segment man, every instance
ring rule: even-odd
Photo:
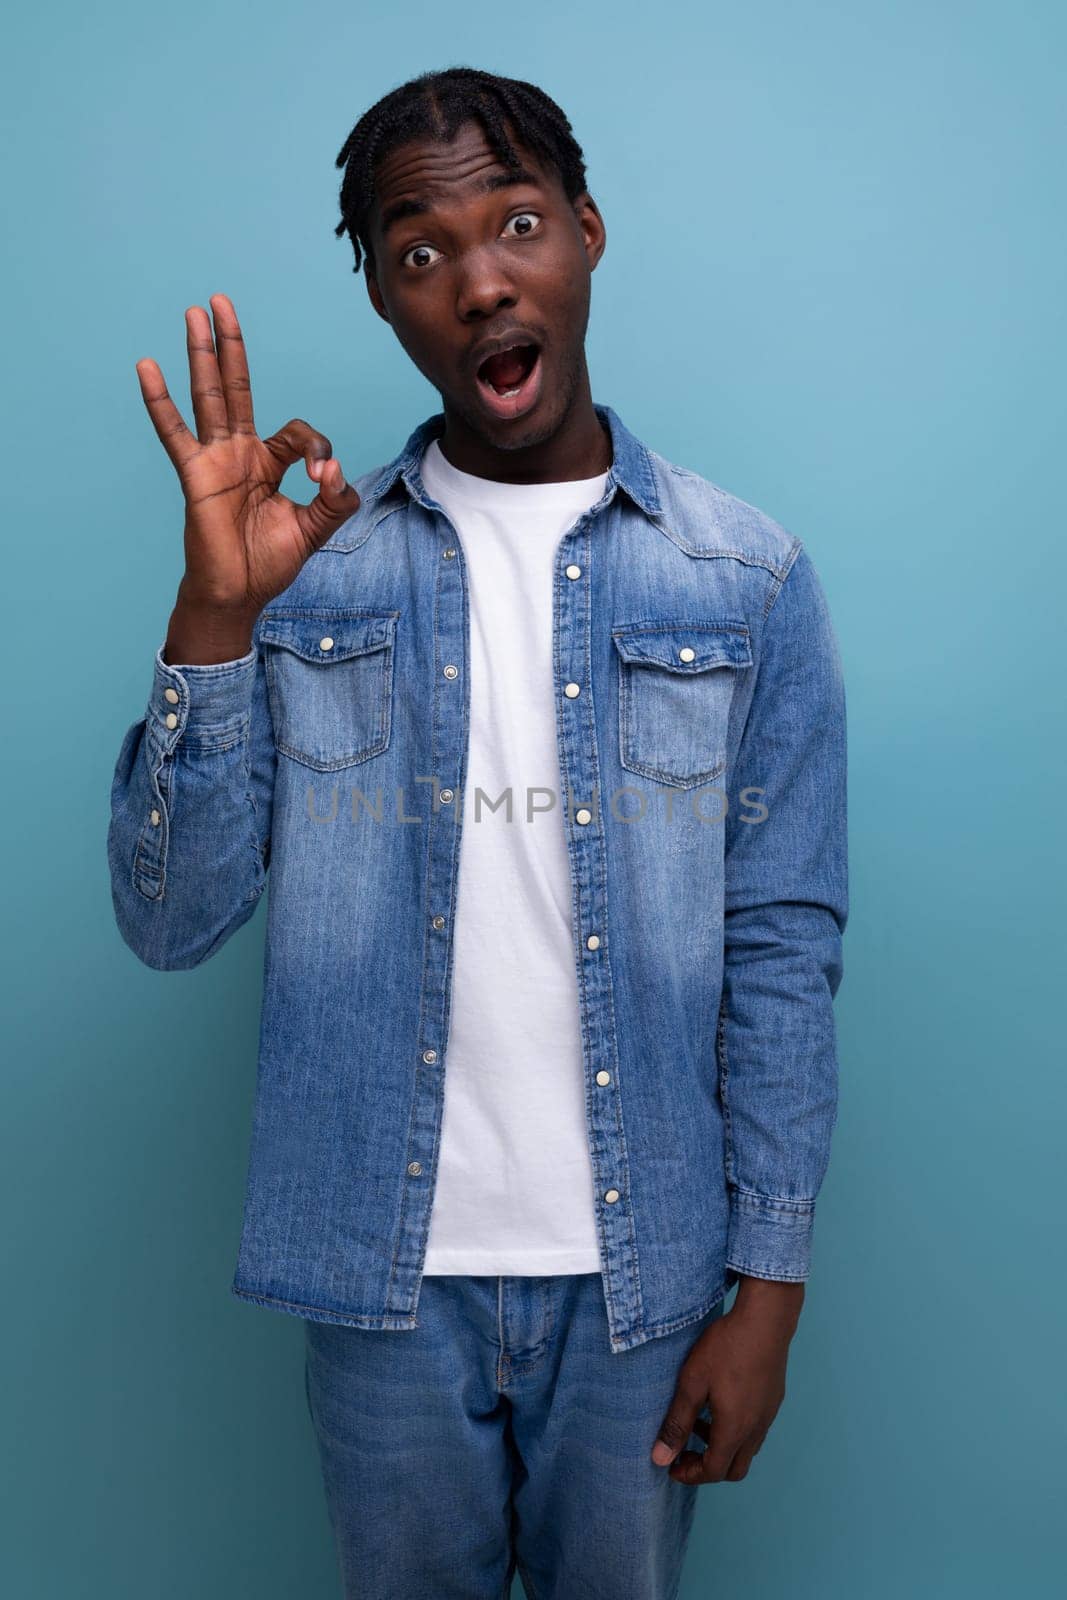
[[[530,1597],[675,1595],[698,1484],[742,1481],[784,1397],[787,1356],[809,1274],[813,1215],[836,1112],[835,997],[846,916],[845,701],[838,652],[820,581],[801,541],[759,510],[650,450],[591,391],[584,351],[591,281],[607,237],[569,120],[535,85],[459,67],[406,82],[365,113],[340,152],[342,218],[374,308],[443,399],[394,460],[348,483],[327,437],[299,418],[265,440],[256,433],[242,331],[225,295],[186,312],[195,434],[184,425],[154,361],[137,363],[145,404],[186,492],[185,568],[144,718],[128,730],[115,769],[108,845],[116,915],[124,940],[152,968],[191,968],[251,917],[270,874],[264,1002],[248,1188],[234,1294],[306,1319],[305,1379],[346,1593],[365,1597],[506,1595],[516,1568]],[[305,507],[278,492],[285,470],[301,459],[319,494]]]

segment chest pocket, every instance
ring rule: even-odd
[[[396,612],[290,609],[263,612],[258,627],[264,653],[265,675],[277,751],[317,771],[335,771],[367,760],[387,750],[391,735]]]
[[[619,659],[618,716],[620,762],[625,769],[660,782],[687,788],[711,782],[725,770],[729,715],[740,673],[753,664],[748,627],[732,620],[691,622],[666,620],[615,625],[612,635]]]

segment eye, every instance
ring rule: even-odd
[[[530,224],[533,218],[533,225],[522,226],[517,236],[524,237],[536,229],[536,221],[540,219],[540,214],[530,211],[526,211],[517,214],[508,219],[507,228],[511,223],[522,224]]]
[[[416,256],[424,258],[435,251],[435,247],[423,244],[412,247],[401,257],[401,265],[406,264],[409,256]],[[411,263],[419,269],[433,263],[424,259]]]

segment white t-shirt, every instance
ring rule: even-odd
[[[524,486],[473,476],[449,464],[434,438],[423,455],[422,481],[455,525],[468,571],[470,628],[470,744],[463,807],[453,947],[453,991],[445,1065],[443,1121],[425,1270],[429,1274],[573,1274],[600,1270],[586,1120],[579,998],[571,919],[572,893],[564,827],[566,797],[559,770],[552,661],[553,563],[561,537],[603,493],[606,477]],[[505,792],[511,788],[510,821]]]

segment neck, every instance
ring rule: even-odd
[[[530,437],[515,445],[501,446],[477,431],[444,400],[445,427],[437,443],[446,459],[459,470],[488,479],[519,484],[562,482],[591,478],[609,470],[613,457],[610,433],[598,417],[592,403],[588,372],[583,358],[579,382],[565,412],[547,435],[534,429]]]

